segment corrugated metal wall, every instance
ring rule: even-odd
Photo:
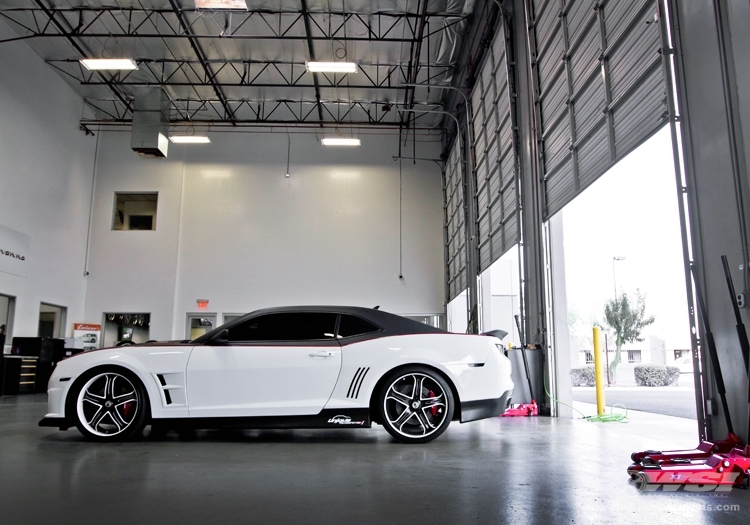
[[[656,1],[650,0],[533,0],[533,24],[529,30],[536,86],[536,117],[540,123],[545,219],[558,211],[613,165],[667,122],[666,90],[660,52],[660,37]]]
[[[467,256],[464,196],[464,189],[462,173],[462,162],[461,149],[457,140],[451,149],[449,157],[444,169],[444,180],[446,240],[447,245],[446,256],[446,261],[449,301],[456,297],[467,287],[466,262]]]
[[[481,70],[471,95],[475,152],[479,249],[479,272],[485,270],[509,249],[517,243],[519,238],[518,201],[517,183],[518,179],[518,165],[515,144],[511,106],[513,84],[508,82],[508,68],[504,29],[501,24],[494,38],[492,45],[487,51]]]

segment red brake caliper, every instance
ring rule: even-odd
[[[126,402],[122,407],[123,416],[127,418],[130,414],[132,407],[132,406],[131,402]]]
[[[432,406],[430,409],[432,413],[433,417],[435,417],[437,415],[438,411],[438,407],[436,406]],[[434,392],[435,391],[430,390],[428,393],[428,397],[431,398],[435,398],[436,396]]]

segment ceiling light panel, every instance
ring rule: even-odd
[[[306,68],[308,72],[319,72],[342,73],[357,73],[357,65],[353,62],[306,62]]]
[[[321,141],[323,145],[328,146],[361,146],[361,141],[357,138],[349,138],[333,137],[328,138],[323,138]]]
[[[247,10],[246,0],[195,0],[195,5],[196,9],[235,10]]]
[[[134,60],[130,59],[83,59],[79,61],[83,66],[89,70],[137,70],[138,67]]]
[[[206,136],[186,135],[173,135],[175,136],[170,136],[170,140],[174,143],[183,144],[205,144],[211,142],[210,138]]]

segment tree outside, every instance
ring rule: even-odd
[[[645,327],[655,322],[655,316],[646,316],[645,298],[639,290],[637,290],[633,301],[625,291],[618,296],[606,302],[604,312],[606,324],[615,332],[616,342],[616,354],[609,367],[608,373],[612,383],[616,383],[616,370],[621,360],[621,352],[623,344],[643,341],[641,334]]]

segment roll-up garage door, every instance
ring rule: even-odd
[[[518,231],[517,164],[513,127],[511,99],[512,86],[508,81],[508,69],[504,28],[500,27],[490,48],[487,52],[471,97],[476,161],[478,226],[479,248],[479,270],[483,271],[519,241]]]
[[[445,185],[444,190],[446,237],[447,248],[446,253],[447,261],[446,261],[449,301],[455,298],[467,287],[466,264],[467,251],[466,242],[464,195],[462,172],[461,152],[457,141],[452,148],[444,170],[444,177]]]
[[[541,157],[545,203],[544,210],[545,219],[557,212],[617,161],[625,156],[667,122],[666,85],[660,57],[660,35],[656,0],[531,0],[533,22],[529,30],[535,83],[537,119],[541,122]]]

